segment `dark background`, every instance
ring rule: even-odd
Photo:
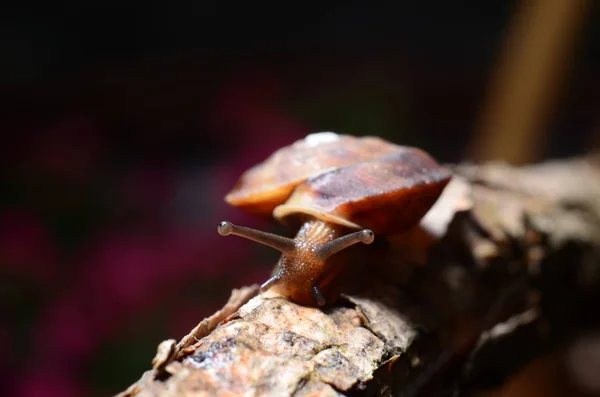
[[[218,237],[215,225],[223,219],[265,229],[292,232],[259,221],[226,206],[222,199],[241,172],[278,148],[315,131],[381,136],[398,143],[423,147],[444,163],[470,159],[469,147],[493,71],[516,8],[512,1],[348,3],[281,2],[277,4],[193,1],[131,3],[70,1],[61,3],[3,5],[0,14],[0,80],[2,88],[0,210],[0,369],[8,392],[25,396],[109,395],[127,387],[149,368],[157,343],[168,338],[178,339],[223,303],[231,288],[264,280],[278,255],[241,239]],[[600,94],[600,24],[597,7],[592,10],[575,48],[564,90],[544,134],[542,158],[565,157],[587,152],[598,139]]]

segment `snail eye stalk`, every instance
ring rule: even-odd
[[[217,230],[220,235],[225,236],[233,234],[259,243],[273,248],[284,253],[292,251],[295,249],[295,243],[293,239],[254,229],[236,225],[226,221],[222,221],[219,225]]]
[[[325,244],[319,248],[318,253],[320,257],[324,260],[335,254],[340,251],[353,245],[358,243],[371,244],[374,240],[374,234],[370,229],[365,229],[360,231],[349,234],[338,238]]]

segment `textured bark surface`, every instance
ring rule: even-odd
[[[336,302],[321,309],[300,306],[269,293],[259,294],[257,285],[235,290],[225,308],[204,320],[181,341],[169,340],[160,344],[152,368],[120,396],[306,395],[415,395],[428,392],[463,391],[497,385],[528,362],[575,331],[594,322],[593,310],[598,302],[600,279],[600,164],[596,157],[514,168],[499,163],[480,166],[462,165],[453,167],[456,176],[417,230],[389,239],[393,255],[386,265],[366,263],[363,276],[364,290],[343,296]]]

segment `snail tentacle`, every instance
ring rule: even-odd
[[[326,300],[325,298],[317,286],[318,285],[313,285],[312,290],[313,295],[316,301],[319,306],[323,306],[326,304]]]
[[[260,289],[261,293],[266,291],[281,279],[283,275],[281,271],[271,277],[261,285]]]
[[[232,234],[269,246],[281,252],[289,252],[295,249],[295,243],[292,239],[274,234],[246,227],[236,225],[226,221],[222,221],[218,227],[218,233],[223,236],[226,236]]]
[[[361,242],[365,244],[371,244],[374,240],[374,234],[371,230],[367,229],[363,229],[363,230],[356,232],[340,237],[325,244],[318,249],[318,255],[324,260],[325,260],[336,253],[350,246]]]

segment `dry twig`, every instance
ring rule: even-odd
[[[465,390],[498,384],[529,360],[589,320],[590,303],[600,295],[600,167],[597,158],[588,158],[516,168],[500,164],[454,166],[456,176],[436,205],[423,220],[419,230],[394,241],[397,258],[420,258],[407,284],[394,282],[393,269],[369,275],[364,292],[345,295],[338,302],[323,309],[304,307],[267,293],[259,295],[256,285],[235,290],[224,308],[200,324],[178,343],[173,340],[163,342],[150,370],[119,396],[308,395],[415,395],[424,391]]]

